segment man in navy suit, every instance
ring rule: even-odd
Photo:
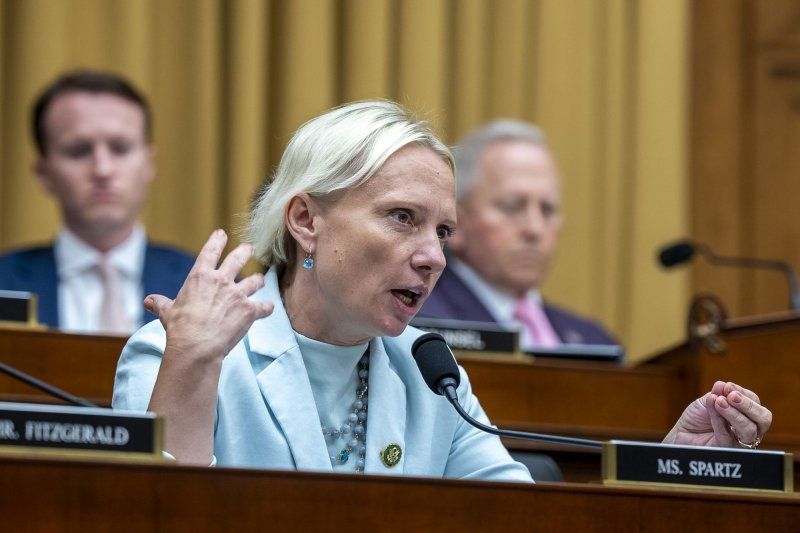
[[[0,257],[0,289],[28,291],[38,294],[38,315],[41,323],[68,331],[129,334],[154,316],[146,314],[141,300],[150,292],[176,296],[193,263],[192,257],[178,250],[149,243],[138,219],[153,179],[155,150],[151,142],[151,117],[148,102],[129,82],[114,74],[92,71],[77,71],[60,76],[42,91],[33,108],[33,134],[38,154],[33,166],[38,181],[59,205],[63,224],[52,245],[12,251]]]
[[[560,344],[617,344],[613,336],[597,323],[543,301],[539,289],[553,261],[562,220],[560,179],[557,167],[539,128],[520,121],[498,120],[474,131],[453,148],[457,172],[458,229],[448,242],[448,263],[435,288],[417,316],[422,317],[502,323],[520,328],[523,351],[537,347],[554,347]]]

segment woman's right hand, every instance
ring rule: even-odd
[[[227,234],[218,228],[211,235],[203,247],[175,300],[156,294],[148,295],[143,302],[147,310],[159,317],[167,333],[167,344],[172,355],[191,354],[192,359],[207,357],[212,359],[223,358],[244,336],[255,320],[269,316],[275,307],[272,303],[252,301],[248,298],[264,285],[264,276],[258,272],[236,283],[236,278],[252,254],[252,247],[248,244],[240,244],[219,263],[227,240]]]
[[[213,456],[213,436],[218,387],[223,359],[246,333],[255,320],[270,315],[274,307],[272,303],[251,301],[248,297],[264,285],[264,275],[254,274],[237,283],[235,279],[252,253],[251,245],[245,244],[236,247],[217,267],[228,238],[223,230],[215,230],[201,250],[193,267],[174,301],[161,295],[150,295],[144,300],[147,309],[159,317],[167,333],[166,345],[148,409],[155,412],[165,419],[165,449],[180,461],[188,464],[209,465]]]

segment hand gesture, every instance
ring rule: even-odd
[[[229,253],[217,267],[228,238],[222,229],[213,232],[201,250],[194,265],[175,300],[159,295],[150,295],[145,298],[145,307],[159,318],[167,333],[167,342],[170,354],[190,354],[193,358],[208,357],[221,359],[237,344],[256,320],[270,315],[274,307],[271,303],[251,301],[248,297],[264,285],[263,274],[253,274],[237,283],[235,279],[253,253],[250,244],[242,244]]]
[[[694,401],[687,407],[674,427],[664,440],[665,443],[705,446],[735,447],[756,448],[771,425],[772,415],[768,408],[761,405],[759,398],[755,393],[734,383],[717,381],[713,386],[711,391]]]

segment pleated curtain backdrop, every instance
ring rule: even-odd
[[[381,96],[400,101],[430,120],[448,143],[491,118],[508,117],[535,122],[544,128],[563,173],[566,217],[558,262],[543,291],[547,298],[603,320],[627,346],[632,361],[682,339],[689,284],[685,275],[661,272],[653,260],[656,246],[688,231],[686,167],[687,2],[651,0],[149,0],[0,0],[1,101],[0,154],[0,249],[51,239],[58,226],[58,211],[33,178],[31,167],[34,155],[28,118],[33,95],[56,74],[78,67],[112,69],[129,77],[148,94],[154,108],[158,174],[143,219],[151,236],[196,251],[214,227],[237,228],[258,185],[269,176],[292,132],[304,121],[339,103]]]

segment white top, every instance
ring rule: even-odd
[[[103,333],[99,328],[99,317],[103,296],[102,282],[95,267],[98,263],[102,254],[79,238],[66,228],[62,228],[56,238],[54,245],[54,250],[58,279],[58,307],[60,329],[75,333]],[[121,285],[121,293],[126,313],[132,326],[131,333],[142,325],[144,289],[142,279],[146,248],[146,237],[144,229],[137,225],[130,237],[107,253],[111,264],[116,268]]]
[[[520,333],[520,348],[524,351],[532,350],[536,345],[533,341],[527,328],[514,318],[514,313],[517,301],[515,297],[493,287],[468,265],[454,257],[448,257],[448,267],[452,269],[480,301],[492,316],[496,322],[507,327],[518,329]],[[542,308],[543,301],[539,290],[531,289],[524,296]]]
[[[323,425],[327,428],[339,429],[352,411],[356,388],[360,382],[358,377],[359,361],[367,349],[368,343],[352,346],[340,346],[324,343],[304,336],[295,331],[294,333],[303,358],[320,421],[320,433]],[[330,456],[337,456],[352,437],[352,435],[332,441],[326,438]],[[355,472],[358,455],[354,453],[346,463],[333,465],[334,470]]]

